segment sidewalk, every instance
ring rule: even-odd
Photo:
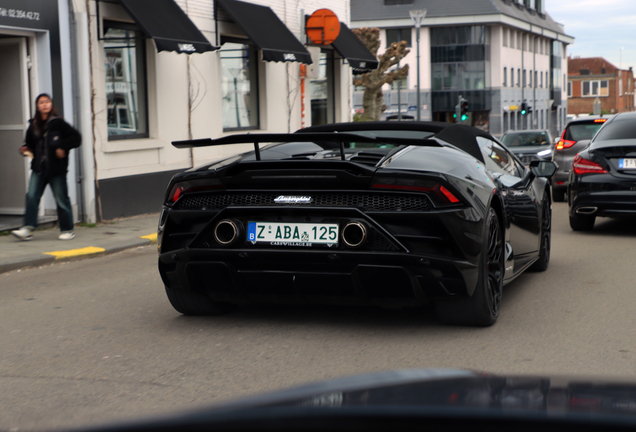
[[[75,230],[76,237],[69,241],[62,241],[58,239],[60,233],[58,228],[48,228],[35,231],[31,241],[21,241],[11,234],[6,235],[6,230],[0,237],[0,273],[22,268],[51,264],[56,261],[87,257],[117,252],[125,249],[157,243],[156,234],[159,214],[148,214],[98,223],[95,227],[82,226],[76,225]]]

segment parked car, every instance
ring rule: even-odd
[[[573,161],[576,154],[587,146],[592,138],[596,133],[611,116],[579,116],[568,123],[565,128],[560,139],[556,145],[553,155],[553,161],[557,164],[558,168],[556,173],[552,179],[552,197],[555,202],[561,202],[565,201],[565,194],[567,190],[569,176]]]
[[[526,165],[535,160],[540,160],[547,161],[552,160],[554,147],[551,135],[548,130],[522,130],[518,131],[509,131],[504,134],[501,139],[502,143],[522,161]]]
[[[541,272],[549,266],[551,214],[548,178],[557,170],[553,162],[533,162],[528,168],[489,134],[469,126],[427,122],[362,122],[311,127],[292,134],[241,134],[212,139],[173,142],[177,149],[253,142],[255,150],[175,175],[168,187],[158,229],[159,270],[172,306],[182,314],[221,314],[244,302],[331,303],[370,305],[411,306],[433,303],[442,322],[486,327],[495,323],[500,311],[502,287],[530,267]]]
[[[571,228],[575,230],[592,230],[597,216],[636,216],[636,112],[619,114],[608,120],[590,142],[588,146],[575,156],[569,178],[568,193],[569,216]]]

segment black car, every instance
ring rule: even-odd
[[[520,131],[508,131],[501,137],[501,142],[512,152],[526,165],[535,160],[543,160],[547,161],[552,160],[553,154],[553,144],[551,136],[548,130],[524,130]]]
[[[528,169],[491,135],[467,126],[424,122],[364,122],[308,128],[293,134],[248,134],[172,143],[180,148],[253,142],[255,150],[173,176],[168,188],[158,229],[159,269],[169,300],[177,311],[186,314],[221,314],[244,302],[298,302],[397,306],[416,306],[433,302],[441,320],[447,323],[488,326],[497,321],[503,286],[531,266],[538,270],[547,269],[550,253],[551,208],[547,178],[557,169],[552,162],[536,162]]]
[[[575,230],[592,230],[597,217],[636,216],[636,113],[632,112],[617,115],[607,121],[586,148],[577,154],[573,161],[569,179],[568,192],[569,216],[571,228]]]

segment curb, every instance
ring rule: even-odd
[[[55,256],[56,252],[44,252],[38,255],[35,254],[16,262],[0,263],[0,274],[16,270],[43,266],[61,262],[77,261],[111,254],[138,247],[148,246],[157,242],[155,233],[150,235],[122,241],[116,245],[109,247],[94,247],[90,253],[86,253],[86,248],[67,251],[60,251],[62,252],[83,251],[76,254],[62,254]]]

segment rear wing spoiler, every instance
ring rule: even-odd
[[[177,141],[172,142],[173,146],[180,149],[187,148],[195,148],[236,144],[253,143],[256,160],[261,160],[259,143],[266,143],[299,142],[334,142],[339,143],[341,159],[346,161],[344,143],[357,142],[413,146],[429,146],[442,147],[442,144],[435,140],[429,139],[417,139],[386,137],[371,137],[350,133],[308,133],[252,134],[251,133],[231,135],[216,139],[201,139]]]

